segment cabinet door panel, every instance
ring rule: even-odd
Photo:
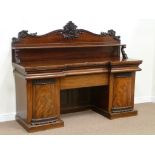
[[[133,96],[134,86],[132,73],[119,73],[114,75],[113,88],[113,96],[112,107],[112,111],[115,112],[127,111],[132,110],[133,106]]]
[[[45,118],[58,116],[60,112],[59,108],[60,106],[59,97],[59,93],[58,84],[55,82],[50,83],[49,81],[45,81],[44,79],[44,83],[40,82],[41,83],[35,83],[33,86],[33,119],[36,119]]]

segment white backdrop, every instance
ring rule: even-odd
[[[127,47],[126,51],[129,57],[141,59],[145,62],[141,65],[142,71],[137,73],[136,85],[135,92],[135,103],[142,102],[151,101],[155,100],[155,56],[155,14],[153,0],[125,0],[109,0],[107,1],[101,0],[45,0],[41,1],[37,0],[0,0],[0,74],[0,118],[5,117],[9,119],[8,117],[13,118],[15,111],[15,90],[14,81],[11,62],[11,38],[17,36],[18,32],[25,29],[32,33],[34,32],[38,32],[38,34],[42,34],[46,33],[55,29],[62,28],[67,22],[71,20],[80,28],[87,29],[93,32],[98,33],[102,31],[106,31],[109,29],[114,29],[121,37],[122,43],[126,43]]]

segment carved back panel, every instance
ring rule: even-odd
[[[89,57],[90,58],[98,58],[105,57],[103,58],[115,57],[119,57],[120,55],[120,37],[116,35],[115,31],[113,30],[108,30],[108,32],[101,32],[101,34],[95,34],[86,30],[81,29],[77,29],[76,25],[70,21],[65,25],[63,29],[59,29],[51,32],[44,35],[37,35],[37,33],[33,33],[29,34],[28,31],[24,30],[18,33],[18,37],[12,39],[12,61],[16,63],[21,64],[25,62],[42,61],[62,59],[80,59],[80,58],[84,59]]]
[[[101,32],[101,34],[95,34],[86,30],[82,29],[77,29],[77,26],[73,23],[70,21],[65,25],[63,29],[59,29],[43,35],[38,36],[37,33],[31,33],[29,34],[27,30],[24,30],[18,33],[18,37],[12,39],[12,45],[13,47],[22,46],[29,46],[33,44],[42,44],[40,45],[47,43],[45,44],[54,43],[80,43],[91,42],[110,43],[120,43],[120,37],[118,36],[116,36],[116,32],[113,30],[108,30],[108,32]]]

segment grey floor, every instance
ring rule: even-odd
[[[3,135],[3,134],[8,135],[23,135],[27,134],[54,135],[93,135],[91,134],[98,135],[103,135],[107,134],[112,135],[117,134],[115,135],[126,134],[155,134],[155,103],[141,103],[143,104],[139,104],[135,105],[135,109],[139,110],[138,111],[138,115],[137,116],[122,118],[111,120],[108,119],[90,110],[88,111],[79,112],[75,113],[62,115],[62,119],[64,120],[65,126],[61,128],[51,129],[43,131],[33,133],[29,133],[22,128],[16,121],[12,121],[4,122],[0,123],[0,134]]]

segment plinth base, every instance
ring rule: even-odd
[[[60,127],[64,127],[64,122],[60,119],[59,119],[54,122],[53,122],[46,124],[36,125],[32,125],[27,123],[22,119],[20,117],[16,116],[16,121],[21,125],[29,132],[33,132],[40,131],[48,129],[56,128]]]
[[[136,116],[138,114],[137,110],[130,111],[126,112],[116,113],[109,113],[108,111],[104,111],[104,110],[97,107],[93,107],[92,110],[110,119],[122,118],[123,117]]]

